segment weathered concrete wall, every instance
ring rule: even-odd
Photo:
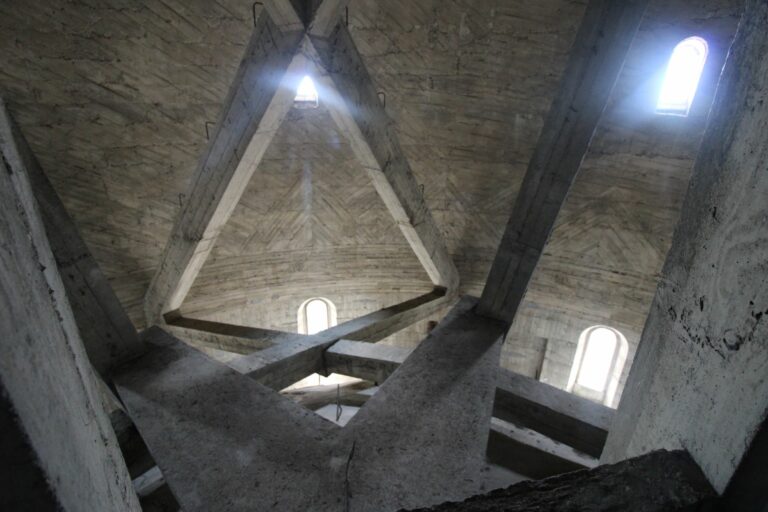
[[[139,505],[98,391],[94,374],[85,352],[44,229],[37,204],[32,194],[30,182],[17,154],[4,151],[0,163],[0,323],[2,330],[0,337],[0,388],[13,408],[14,419],[4,424],[16,423],[23,430],[34,453],[27,462],[37,461],[61,507],[67,511],[139,511]],[[40,493],[39,482],[29,484],[28,493]]]
[[[732,41],[743,2],[739,0],[651,0],[607,108],[530,285],[502,353],[502,365],[516,372],[531,376],[558,387],[566,388],[580,333],[592,325],[608,325],[621,331],[631,346],[620,389],[628,373],[679,213],[728,47]],[[708,41],[709,56],[689,117],[656,115],[656,102],[669,57],[675,45],[690,35],[700,35]],[[620,392],[613,405],[617,406]]]
[[[720,83],[707,131],[692,176],[685,203],[627,387],[603,455],[603,461],[615,461],[658,448],[687,448],[719,492],[723,490],[766,413],[768,402],[768,214],[765,206],[768,195],[768,144],[765,137],[768,126],[768,3],[750,0]]]

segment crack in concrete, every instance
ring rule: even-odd
[[[345,472],[345,511],[349,512],[350,508],[350,502],[351,496],[349,480],[349,473],[352,460],[354,456],[355,449],[356,445],[356,440],[353,440],[352,446],[346,463]]]

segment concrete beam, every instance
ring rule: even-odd
[[[27,444],[16,444],[12,454],[3,451],[3,466],[13,467],[13,478],[5,480],[0,495],[0,508],[10,510],[26,510],[41,504],[36,499],[48,492],[62,510],[141,511],[100,396],[94,372],[89,361],[52,252],[28,172],[18,152],[12,150],[5,131],[0,154],[0,297],[0,324],[3,330],[0,342],[0,430],[0,438],[22,435]],[[8,506],[7,498],[10,493],[24,501],[23,507]]]
[[[526,427],[541,433],[552,439],[563,443],[594,457],[599,457],[603,449],[615,410],[531,378],[516,374],[508,370],[500,369],[497,384],[494,407],[494,416],[505,421]]]
[[[378,383],[382,383],[405,361],[412,351],[411,349],[382,345],[358,342],[349,340],[340,340],[325,351],[323,356],[326,373],[338,373]]]
[[[416,298],[343,323],[311,336],[297,335],[293,339],[259,352],[234,359],[227,364],[241,373],[245,374],[274,389],[281,389],[313,373],[324,372],[323,353],[327,348],[341,339],[357,339],[368,342],[378,341],[434,313],[454,301],[453,297],[447,296],[443,290],[438,290]]]
[[[460,496],[468,496],[479,492],[483,484],[482,469],[486,467],[485,454],[492,408],[495,377],[505,324],[476,315],[473,310],[477,299],[464,297],[349,422],[341,433],[354,444],[354,457],[350,457],[348,510],[399,510],[420,504],[434,504]]]
[[[529,429],[519,427],[493,418],[491,422],[488,444],[486,453],[488,462],[501,466],[509,470],[533,479],[541,479],[568,472],[595,467],[598,461],[576,451],[571,447],[557,442],[539,433]]]
[[[614,413],[612,409],[541,382],[503,369],[499,369],[496,387],[493,413],[494,417],[541,433],[552,439],[563,443],[593,457],[600,457]],[[343,339],[325,351],[326,370],[381,383],[407,358],[409,352],[395,347],[368,345]]]
[[[545,122],[493,264],[479,304],[479,313],[511,324],[562,206],[579,169],[621,69],[646,7],[648,0],[590,0],[588,4],[557,94]]]
[[[164,477],[183,510],[188,512],[266,510],[329,510],[322,500],[335,501],[343,492],[338,466],[332,466],[331,446],[338,427],[292,401],[214,361],[164,332],[157,326],[145,332],[151,351],[125,366],[115,379],[119,395],[146,442]],[[315,506],[307,506],[308,496],[312,497]]]
[[[303,337],[299,334],[266,329],[240,326],[170,315],[166,315],[167,330],[181,339],[190,343],[244,355],[268,348],[272,346],[291,341]]]
[[[341,19],[342,15],[351,0],[323,0],[316,10],[312,21],[307,29],[310,36],[324,38],[329,36]]]
[[[350,142],[353,151],[370,177],[374,186],[434,284],[445,288],[452,294],[458,288],[459,278],[458,272],[448,252],[442,236],[426,204],[420,187],[401,148],[394,126],[381,104],[371,78],[346,26],[342,22],[338,22],[326,38],[309,33],[309,38],[317,55],[315,62],[323,100],[340,130]]]
[[[83,342],[92,365],[101,374],[107,376],[112,367],[143,352],[143,347],[133,325],[80,235],[75,225],[42,169],[23,135],[10,115],[4,103],[0,102],[0,148],[5,156],[24,168],[29,177],[50,245],[70,303]]]
[[[302,36],[301,31],[282,32],[266,12],[262,12],[258,19],[243,59],[207,148],[199,163],[182,210],[177,218],[159,266],[145,297],[145,312],[149,326],[162,321],[162,314],[179,309],[211,250],[221,230],[233,211],[280,125],[293,104],[298,77],[306,64],[303,54],[297,54]]]

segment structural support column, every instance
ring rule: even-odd
[[[25,457],[15,450],[3,464],[22,463],[23,467],[15,468],[13,484],[5,479],[2,485],[14,487],[11,492],[35,494],[25,505],[43,505],[33,499],[46,496],[60,505],[63,510],[140,511],[140,507],[101,401],[96,379],[87,356],[49,243],[27,171],[17,152],[8,151],[9,142],[5,131],[1,136],[0,181],[0,323],[4,328],[0,340],[0,392],[4,397],[0,402],[0,436],[4,439],[22,432],[27,445],[15,443],[17,448],[29,454]],[[0,509],[15,509],[5,501],[5,489],[0,494]],[[46,477],[41,483],[40,472]]]
[[[577,36],[558,92],[547,117],[490,272],[478,309],[481,314],[511,323],[520,304],[537,263],[588,149],[591,140],[621,69],[646,7],[648,0],[590,0]]]
[[[82,239],[78,231],[19,129],[11,117],[4,104],[0,101],[0,148],[4,154],[10,155],[28,174],[57,266],[62,277],[80,334],[92,365],[101,375],[106,375],[111,368],[123,361],[140,354],[143,348],[135,329],[104,275]]]

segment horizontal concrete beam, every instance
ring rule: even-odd
[[[327,348],[341,339],[357,339],[368,342],[378,341],[416,322],[425,318],[453,302],[455,297],[446,295],[444,290],[439,289],[424,295],[343,323],[311,336],[296,335],[293,339],[259,352],[240,357],[229,362],[229,366],[239,372],[245,374],[274,389],[281,389],[313,373],[324,371],[323,353]]]
[[[594,457],[599,457],[605,442],[614,410],[528,377],[519,375],[504,369],[499,369],[493,413],[494,417],[536,431]],[[407,357],[407,352],[399,348],[363,344],[343,339],[325,352],[325,362],[327,371],[378,382],[383,382]]]
[[[598,463],[597,459],[588,457],[567,446],[529,429],[519,427],[493,418],[491,424],[488,445],[486,455],[489,462],[500,466],[533,479],[547,478],[556,475],[573,471],[595,467]]]
[[[273,330],[241,326],[166,314],[165,317],[167,330],[181,339],[194,345],[199,345],[244,355],[303,337],[299,334]]]
[[[594,457],[600,457],[615,410],[528,377],[523,376],[507,370],[501,369],[498,377],[494,410],[494,417],[534,430]]]
[[[341,340],[324,351],[325,368],[327,373],[338,373],[378,383],[384,382],[405,360],[411,353],[412,349],[359,342],[348,340]]]

